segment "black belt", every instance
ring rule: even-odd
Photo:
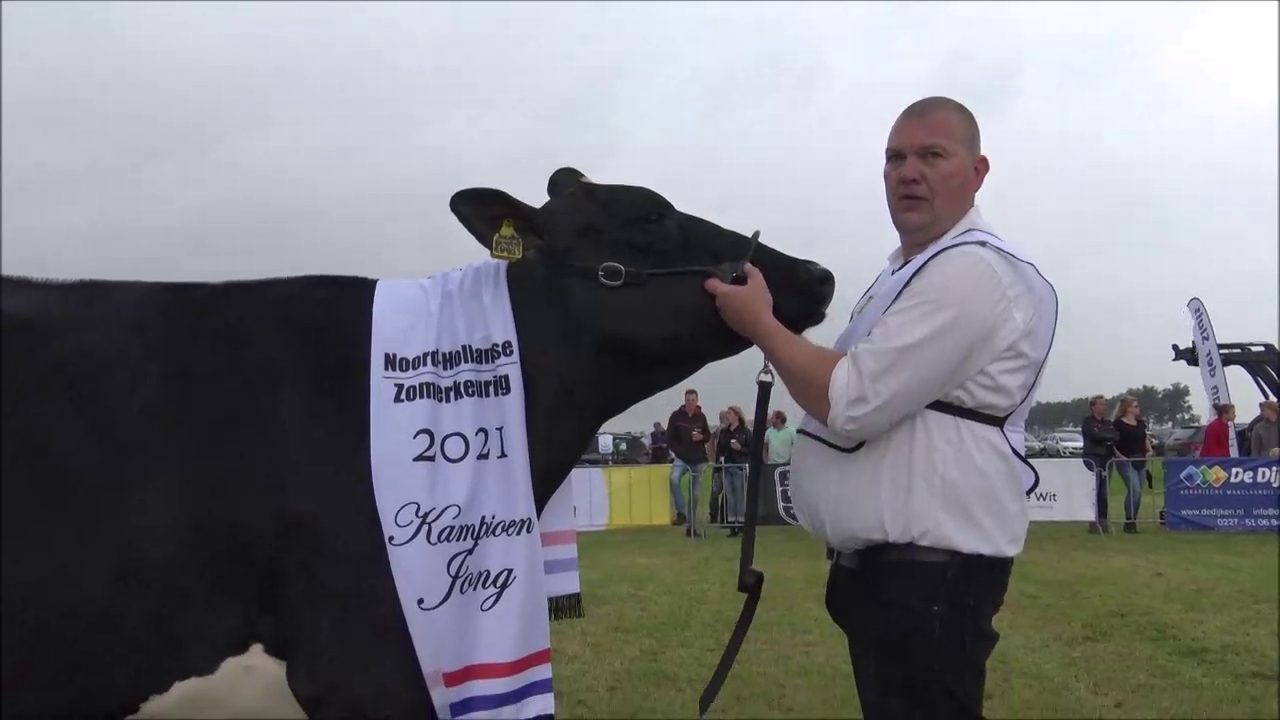
[[[891,561],[951,562],[970,556],[966,553],[912,544],[895,544],[885,543],[870,546],[849,552],[838,552],[828,547],[827,558],[832,562],[848,568],[855,569],[868,562]]]

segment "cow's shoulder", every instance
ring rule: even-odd
[[[95,355],[117,353],[126,348],[153,356],[228,357],[238,351],[255,349],[262,354],[302,352],[340,342],[367,343],[375,280],[355,276],[309,275],[301,276],[210,282],[90,280],[60,281],[4,276],[0,303],[5,339],[15,338],[56,351],[83,350]]]

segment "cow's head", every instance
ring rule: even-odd
[[[563,168],[552,174],[548,186],[549,201],[536,209],[498,189],[476,188],[456,192],[450,203],[452,211],[484,247],[501,251],[519,249],[523,256],[513,263],[536,269],[554,279],[568,301],[565,306],[584,330],[596,338],[602,350],[618,351],[648,362],[666,363],[681,355],[696,367],[737,354],[750,345],[722,322],[702,283],[712,271],[751,257],[773,291],[775,317],[796,333],[821,323],[834,291],[834,275],[820,265],[779,252],[761,241],[753,250],[749,237],[677,209],[662,195],[643,187],[594,183],[572,168]],[[612,288],[601,281],[624,279],[624,284]],[[667,270],[688,270],[664,275]]]
[[[514,303],[536,302],[543,316],[554,314],[560,327],[547,329],[547,341],[561,343],[565,327],[586,357],[565,357],[575,364],[576,379],[602,398],[586,423],[607,421],[636,403],[679,382],[708,364],[740,353],[751,345],[724,324],[703,285],[710,272],[748,258],[761,271],[773,295],[775,316],[789,329],[800,332],[821,323],[834,292],[834,275],[816,263],[786,255],[761,242],[753,248],[749,237],[679,210],[659,193],[643,187],[594,183],[572,168],[561,168],[548,181],[548,201],[537,209],[497,189],[473,188],[457,192],[450,201],[451,210],[478,241],[497,256],[513,257],[509,275]],[[521,318],[522,307],[515,306],[523,356],[529,341],[522,334],[539,318]],[[625,268],[627,281],[616,287],[601,281],[621,280]],[[672,268],[688,271],[661,275]],[[574,433],[595,432],[598,425]]]

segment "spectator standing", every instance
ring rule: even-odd
[[[1243,442],[1238,442],[1239,451],[1241,455],[1252,455],[1251,449],[1253,429],[1264,419],[1264,409],[1265,401],[1258,403],[1259,410],[1257,414],[1247,425],[1243,431]]]
[[[737,405],[728,407],[726,422],[721,428],[718,440],[717,456],[722,457],[725,494],[726,498],[726,523],[729,527],[728,537],[737,537],[741,534],[745,513],[745,497],[746,465],[749,461],[752,444],[752,434],[745,424],[741,408]]]
[[[792,449],[795,439],[795,430],[787,425],[787,417],[784,411],[776,410],[770,416],[769,425],[764,434],[763,440],[764,446],[764,458],[766,463],[780,465],[790,463]]]
[[[676,524],[686,524],[685,535],[691,537],[698,536],[695,517],[697,500],[703,472],[708,463],[706,444],[711,435],[707,420],[698,403],[698,392],[691,388],[685,391],[683,405],[672,412],[667,424],[667,442],[673,458],[670,474],[670,490],[676,510]],[[690,506],[686,509],[686,499],[680,488],[680,480],[687,471],[690,475]]]
[[[1109,521],[1109,480],[1110,462],[1115,456],[1115,446],[1118,436],[1112,422],[1106,418],[1106,397],[1099,394],[1089,398],[1089,414],[1081,422],[1083,442],[1082,457],[1083,464],[1095,474],[1096,519],[1088,525],[1089,534],[1109,535],[1113,533]]]
[[[709,519],[710,524],[720,524],[725,522],[725,510],[724,495],[723,458],[718,452],[720,435],[727,422],[727,410],[721,410],[718,415],[718,424],[711,429],[711,437],[707,444],[707,455],[712,461],[712,484],[710,496]]]
[[[1140,405],[1135,397],[1126,395],[1121,398],[1116,409],[1113,425],[1118,437],[1115,443],[1116,468],[1125,486],[1125,519],[1123,531],[1127,534],[1136,534],[1138,530],[1136,522],[1141,503],[1146,459],[1153,455],[1146,424],[1140,416]]]
[[[1261,420],[1255,424],[1250,436],[1250,455],[1257,457],[1280,457],[1280,411],[1280,404],[1273,400],[1261,402]]]
[[[651,464],[666,464],[668,461],[668,450],[665,430],[660,422],[654,422],[653,426],[654,428],[650,435],[650,460]]]
[[[1230,457],[1230,447],[1229,443],[1230,423],[1234,422],[1235,416],[1235,406],[1230,403],[1214,405],[1215,418],[1205,427],[1205,436],[1199,457],[1210,458],[1223,458]]]

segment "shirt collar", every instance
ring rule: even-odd
[[[985,221],[978,206],[974,205],[958,223],[940,237],[935,243],[951,239],[963,232],[975,229],[984,231],[993,234],[991,226]],[[889,265],[895,267],[902,264],[902,250],[899,244],[890,254],[887,259]]]

